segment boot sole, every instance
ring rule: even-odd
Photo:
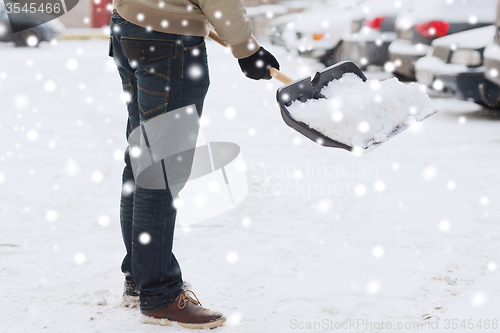
[[[223,324],[226,320],[226,318],[222,318],[215,321],[210,322],[206,323],[186,323],[160,318],[151,317],[151,316],[142,315],[142,322],[146,324],[152,324],[165,326],[169,326],[178,325],[185,328],[194,329],[199,329],[214,328],[219,326]]]

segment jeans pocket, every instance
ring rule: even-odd
[[[172,60],[176,52],[176,43],[170,40],[122,37],[121,40],[123,53],[133,68],[135,68],[135,75],[137,79],[137,95],[138,107],[143,121],[146,121],[167,111],[169,96]]]

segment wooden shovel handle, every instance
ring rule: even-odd
[[[278,80],[284,84],[288,84],[294,81],[294,80],[281,72],[277,69],[272,67],[270,69],[270,75],[274,78]]]
[[[294,80],[281,72],[278,69],[270,67],[270,75],[274,78],[285,84],[287,84],[293,82]],[[220,37],[215,31],[211,30],[210,31],[208,37],[210,38],[224,47],[229,47],[226,43],[222,41]]]

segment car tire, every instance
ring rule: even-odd
[[[23,47],[38,47],[41,41],[41,37],[37,31],[33,30],[29,30],[24,32],[15,40],[14,41],[16,46],[18,47],[22,46]]]
[[[340,41],[335,48],[328,50],[320,59],[319,57],[319,61],[327,67],[331,66],[341,61],[347,60],[345,57],[345,50],[343,46],[343,42],[341,41]]]
[[[335,63],[336,63],[347,60],[345,53],[345,49],[342,41],[340,41],[337,45],[333,51],[332,58],[334,62]]]

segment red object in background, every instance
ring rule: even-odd
[[[381,17],[376,17],[372,19],[369,19],[365,20],[364,25],[371,28],[376,30],[380,30],[383,20],[387,18],[384,16]]]
[[[431,21],[429,22],[423,23],[416,25],[415,29],[424,37],[427,38],[436,38],[445,36],[448,34],[448,30],[450,25],[450,23],[443,21]]]
[[[112,4],[112,0],[92,0],[92,27],[96,28],[100,28],[104,26],[109,26],[111,18],[111,12],[109,8]]]

